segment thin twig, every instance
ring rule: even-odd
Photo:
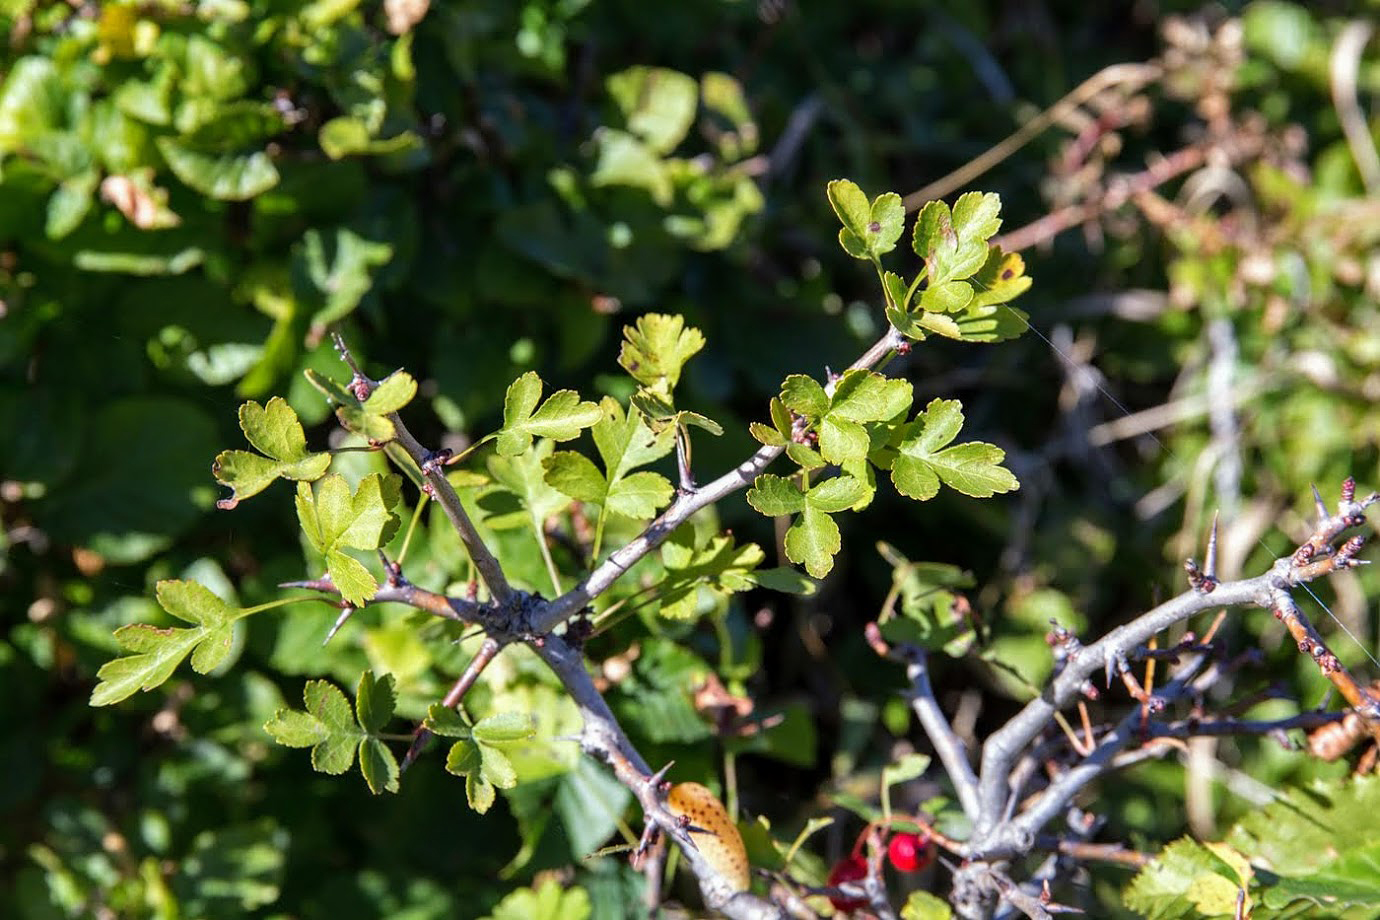
[[[421,470],[461,540],[491,596],[502,606],[509,606],[518,595],[509,584],[498,561],[485,544],[465,510],[460,498],[446,477],[444,465],[435,462],[434,455],[420,444],[407,428],[397,413],[387,416],[395,427],[395,439]]]
[[[1329,64],[1330,85],[1334,106],[1353,158],[1368,194],[1374,195],[1380,187],[1380,158],[1364,113],[1357,98],[1357,80],[1362,53],[1374,30],[1373,24],[1363,20],[1354,20],[1346,25],[1339,34],[1335,42]]]
[[[762,471],[784,452],[784,448],[764,446],[736,468],[692,492],[684,492],[636,538],[613,553],[606,560],[570,591],[533,612],[530,620],[532,633],[544,634],[583,609],[641,559],[657,547],[681,524],[698,511],[751,484]],[[850,369],[871,368],[888,356],[904,341],[893,327],[851,365]]]
[[[492,637],[486,637],[465,669],[441,702],[442,706],[449,709],[459,706],[465,696],[488,666],[502,649],[505,644]],[[433,735],[422,723],[416,730],[411,744],[402,763],[402,769],[406,769],[420,754]]]
[[[1153,63],[1111,65],[1094,74],[1059,100],[982,154],[955,170],[905,197],[904,204],[907,211],[913,211],[928,201],[946,196],[994,167],[1052,125],[1104,90],[1116,86],[1125,87],[1128,93],[1137,91],[1160,76],[1163,68]]]

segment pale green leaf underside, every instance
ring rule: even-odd
[[[103,706],[119,702],[141,690],[150,690],[164,683],[190,653],[194,670],[207,674],[223,661],[231,649],[233,622],[243,616],[243,611],[226,604],[204,586],[195,582],[170,580],[157,583],[157,599],[167,613],[194,626],[190,628],[161,628],[146,624],[132,624],[116,630],[115,637],[121,646],[134,654],[107,662],[96,674],[100,680],[89,699],[92,706]]]

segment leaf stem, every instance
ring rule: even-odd
[[[423,509],[426,505],[430,497],[427,493],[421,493],[421,496],[415,508],[396,560],[397,565],[402,565],[410,548],[410,544]]]

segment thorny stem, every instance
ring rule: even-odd
[[[504,608],[514,601],[517,595],[508,583],[499,563],[482,540],[464,508],[458,495],[445,476],[444,465],[436,462],[435,455],[422,446],[406,427],[399,414],[395,412],[386,416],[395,428],[394,441],[403,448],[430,484],[434,494],[441,504],[494,599]],[[337,351],[352,371],[355,379],[371,391],[378,383],[367,377],[356,363],[343,338],[338,332],[333,337]]]
[[[446,477],[443,465],[432,462],[433,454],[422,446],[406,427],[397,413],[388,416],[396,428],[395,439],[422,471],[451,523],[457,532],[489,593],[502,606],[508,606],[517,598],[516,592],[509,584],[498,561],[481,538],[464,508],[459,496]]]
[[[1088,678],[1098,670],[1125,672],[1128,660],[1163,630],[1207,609],[1252,605],[1272,608],[1308,654],[1365,718],[1380,719],[1380,703],[1350,677],[1295,606],[1288,589],[1358,563],[1359,537],[1336,549],[1332,542],[1344,531],[1364,523],[1364,509],[1380,500],[1380,493],[1355,502],[1355,483],[1347,480],[1336,516],[1323,513],[1313,533],[1291,557],[1280,559],[1262,576],[1217,584],[1210,566],[1189,591],[1160,605],[1085,647],[1071,637],[1065,644],[1061,669],[1045,689],[985,742],[977,774],[935,700],[923,652],[908,652],[915,710],[975,827],[972,837],[963,844],[968,860],[955,870],[953,903],[962,917],[989,916],[993,902],[1000,898],[1031,916],[1049,916],[1049,902],[1025,893],[1005,875],[1005,859],[1031,852],[1042,827],[1065,810],[1081,788],[1116,765],[1117,756],[1136,738],[1169,740],[1184,735],[1224,732],[1252,723],[1187,722],[1158,727],[1147,719],[1150,711],[1198,686],[1211,649],[1204,644],[1184,651],[1189,657],[1157,695],[1141,692],[1142,704],[1100,737],[1081,760],[1058,775],[1018,814],[1012,814],[1021,786],[1011,784],[1013,768],[1043,730],[1090,686]],[[408,585],[397,572],[375,595],[374,602],[399,601],[449,619],[480,623],[489,635],[443,703],[455,706],[504,644],[525,639],[559,679],[584,718],[580,741],[583,751],[605,762],[637,798],[650,825],[677,842],[699,883],[707,906],[735,919],[784,918],[783,907],[745,892],[737,892],[698,849],[682,821],[665,808],[663,784],[632,745],[588,674],[579,645],[550,631],[578,613],[695,512],[746,486],[784,450],[765,446],[740,465],[702,488],[685,490],[642,534],[613,554],[571,590],[550,603],[515,590],[508,583],[498,561],[485,546],[442,471],[444,463],[418,443],[395,414],[396,441],[420,469],[460,535],[494,602],[487,605],[445,597]],[[891,328],[851,368],[873,368],[889,357],[904,340]],[[867,894],[878,916],[891,916],[879,875]],[[338,593],[328,578],[286,585]],[[1313,715],[1270,725],[1267,731],[1313,724]],[[407,763],[426,740],[420,728]]]
[[[438,594],[408,583],[403,583],[396,585],[381,585],[367,603],[374,604],[394,602],[410,606],[439,617],[465,623],[480,622],[487,611],[482,605],[465,599]],[[279,583],[281,588],[298,588],[339,595],[339,589],[327,578]]]
[[[532,615],[531,628],[534,633],[546,633],[587,606],[591,600],[601,594],[638,561],[657,547],[680,525],[698,511],[751,484],[762,471],[784,452],[784,448],[764,446],[737,467],[713,481],[690,492],[684,492],[636,538],[616,551],[576,586]],[[849,369],[872,368],[895,350],[905,340],[895,329],[889,327],[888,331],[851,365]]]
[[[665,806],[660,785],[625,734],[586,670],[581,652],[562,637],[552,635],[533,648],[561,681],[582,715],[584,724],[579,738],[584,752],[607,764],[620,782],[634,793],[642,807],[646,820],[654,822],[664,834],[675,840],[698,880],[706,905],[735,920],[779,920],[786,915],[777,905],[746,892],[734,892],[731,884],[700,851],[678,819]]]

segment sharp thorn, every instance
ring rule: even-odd
[[[1203,574],[1209,579],[1216,580],[1217,555],[1218,554],[1219,514],[1215,512],[1208,542]]]
[[[354,613],[356,608],[352,606],[346,606],[341,613],[327,634],[323,642],[323,647],[330,642],[338,632]]]
[[[672,760],[646,778],[646,784],[655,790],[662,782],[676,761]]]
[[[400,765],[400,772],[405,772],[421,753],[432,737],[432,733],[423,726],[418,728],[414,738]]]
[[[1312,483],[1311,487],[1315,502],[1315,507],[1319,516],[1319,519],[1325,521],[1330,517],[1325,503],[1316,485]]]

